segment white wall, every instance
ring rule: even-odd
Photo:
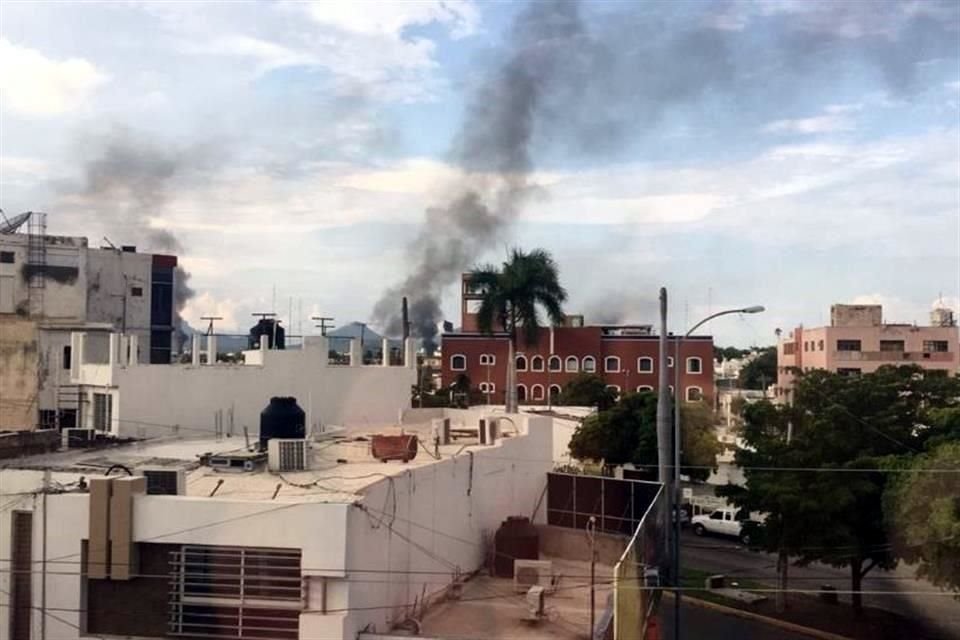
[[[92,249],[87,251],[87,320],[91,322],[108,322],[119,330],[124,326],[123,302],[126,295],[126,326],[128,331],[138,330],[143,331],[149,336],[152,265],[152,254],[131,253],[107,249]],[[131,289],[138,286],[143,289],[142,297],[133,297]]]
[[[531,516],[546,484],[546,472],[551,469],[552,427],[549,417],[513,416],[527,436],[500,440],[496,446],[473,449],[473,472],[467,452],[384,480],[365,492],[363,502],[369,513],[353,507],[348,516],[349,535],[348,562],[352,576],[365,576],[368,582],[350,580],[350,608],[345,631],[348,638],[369,624],[383,632],[404,612],[404,606],[419,600],[424,591],[429,595],[445,588],[452,580],[455,565],[465,575],[483,566],[487,544],[503,520],[510,515]],[[478,418],[482,412],[451,411],[453,419]],[[545,499],[538,512],[538,518],[543,520]]]

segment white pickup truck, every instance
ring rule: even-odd
[[[751,544],[751,536],[749,531],[743,531],[743,522],[749,519],[748,515],[737,509],[729,508],[715,509],[710,515],[699,515],[692,518],[691,523],[694,533],[700,537],[709,533],[735,537],[739,539],[742,544],[747,545]]]

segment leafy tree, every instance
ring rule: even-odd
[[[767,514],[762,536],[768,549],[779,552],[782,560],[791,555],[799,565],[817,561],[850,569],[854,610],[863,608],[859,592],[862,580],[874,567],[891,568],[898,562],[896,552],[891,548],[884,525],[883,497],[889,475],[881,470],[898,456],[911,455],[939,434],[936,427],[921,428],[937,410],[952,406],[960,392],[957,380],[935,375],[915,367],[883,367],[875,373],[858,376],[846,376],[818,370],[804,374],[796,382],[793,406],[777,407],[765,401],[746,407],[743,435],[750,447],[737,451],[735,459],[746,475],[746,487],[727,486],[719,491],[739,506]]]
[[[480,331],[490,334],[496,331],[506,331],[509,337],[509,347],[507,367],[506,408],[508,412],[517,412],[516,371],[515,351],[522,331],[525,344],[535,344],[538,338],[541,325],[540,307],[545,311],[548,319],[554,325],[560,325],[564,319],[562,305],[567,299],[566,290],[559,284],[558,267],[549,253],[541,249],[536,249],[528,253],[514,248],[499,270],[493,265],[482,266],[472,271],[469,277],[470,284],[482,294],[477,320]]]
[[[595,374],[581,373],[569,381],[564,387],[557,404],[565,406],[577,406],[596,407],[602,411],[611,408],[617,401],[617,395],[615,391],[608,388],[606,382],[599,376]]]
[[[568,447],[575,458],[602,460],[608,464],[632,463],[647,469],[655,469],[658,462],[656,419],[657,395],[651,392],[627,394],[611,408],[585,419],[575,432]],[[709,474],[709,468],[715,467],[716,456],[720,449],[714,430],[712,411],[702,403],[685,403],[682,407],[682,427],[681,434],[682,446],[681,471],[696,479],[704,480]],[[698,468],[684,468],[688,465]]]
[[[760,351],[759,355],[747,363],[741,370],[738,382],[740,388],[765,390],[767,386],[777,381],[777,356],[776,347],[771,346]]]
[[[888,530],[896,553],[905,561],[918,566],[918,575],[945,589],[960,592],[960,473],[960,441],[941,444],[928,453],[917,457],[910,469],[898,474],[885,496]],[[960,415],[960,410],[952,409],[954,415]]]
[[[736,359],[741,358],[752,352],[748,349],[741,349],[734,347],[724,347],[714,346],[714,359],[721,361]]]

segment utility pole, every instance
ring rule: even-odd
[[[218,320],[222,320],[224,317],[216,316],[202,316],[200,320],[207,320],[209,323],[206,331],[206,335],[209,336],[214,335],[214,322]]]
[[[664,524],[664,559],[669,557],[671,547],[670,542],[670,520],[673,516],[672,508],[673,496],[671,476],[669,472],[671,456],[671,432],[670,399],[667,370],[667,304],[668,298],[666,288],[661,288],[659,297],[661,326],[659,337],[658,396],[656,417],[657,423],[658,458],[658,469],[659,481],[663,484],[666,501],[666,508],[668,521]]]
[[[596,530],[595,532],[596,520],[595,516],[590,516],[586,529],[590,544],[590,623],[589,638],[594,638],[595,620],[595,569],[596,563],[595,540]]]

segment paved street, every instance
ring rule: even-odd
[[[715,638],[733,640],[810,640],[809,636],[789,632],[774,626],[715,611],[681,602],[681,639],[686,640],[706,640]],[[673,599],[664,599],[660,607],[662,628],[661,639],[666,640],[673,640]]]
[[[886,594],[864,594],[864,605],[881,608],[923,621],[945,638],[960,638],[960,603],[926,581],[916,580],[911,569],[906,566],[889,572],[872,570],[863,581],[863,589],[867,591],[882,591]],[[686,531],[682,538],[682,561],[685,566],[766,583],[774,587],[776,579],[775,556],[743,549],[734,541],[719,537],[698,537]],[[820,564],[814,564],[807,567],[789,567],[789,588],[804,589],[816,589],[821,585],[829,584],[841,590],[850,588],[849,570],[835,568]],[[841,596],[841,600],[849,601],[849,596]]]

